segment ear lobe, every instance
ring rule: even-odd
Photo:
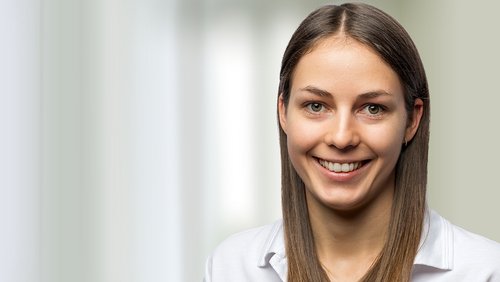
[[[287,132],[286,111],[286,106],[283,98],[283,94],[280,94],[279,98],[278,99],[278,110],[279,120],[281,127],[286,134]]]
[[[413,109],[413,116],[410,123],[407,127],[405,134],[405,142],[407,142],[413,139],[419,126],[423,114],[424,106],[423,101],[419,98],[415,100],[415,101]]]

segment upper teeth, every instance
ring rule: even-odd
[[[354,170],[355,170],[361,166],[361,162],[347,163],[337,163],[331,162],[324,160],[319,160],[319,163],[324,167],[331,171],[336,172],[350,172]]]

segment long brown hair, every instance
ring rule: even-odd
[[[417,98],[423,101],[423,114],[416,135],[402,150],[396,166],[395,189],[387,239],[381,253],[361,281],[409,281],[412,273],[413,262],[417,252],[421,235],[426,203],[427,166],[429,133],[429,93],[425,72],[417,50],[409,35],[399,23],[381,10],[366,4],[349,4],[324,6],[311,13],[300,25],[293,35],[284,53],[280,74],[279,93],[287,106],[290,95],[293,71],[302,56],[313,49],[318,40],[340,33],[372,48],[398,74],[404,90],[406,109],[410,120],[413,115],[413,105]],[[288,281],[312,282],[328,281],[328,276],[318,260],[306,202],[304,184],[292,165],[288,153],[286,134],[279,124],[282,173],[282,203],[286,250],[288,263]]]

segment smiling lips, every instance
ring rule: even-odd
[[[363,163],[362,162],[342,163],[338,163],[327,161],[326,160],[318,159],[319,164],[330,171],[338,173],[344,172],[345,173],[354,171],[361,167]]]

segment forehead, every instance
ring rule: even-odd
[[[336,35],[322,39],[315,43],[311,50],[300,59],[294,71],[292,78],[292,90],[312,85],[335,93],[339,92],[352,93],[364,93],[375,90],[383,90],[389,93],[401,93],[401,98],[403,92],[399,77],[395,71],[379,56],[377,52],[368,46],[357,41],[350,37],[342,35]]]

